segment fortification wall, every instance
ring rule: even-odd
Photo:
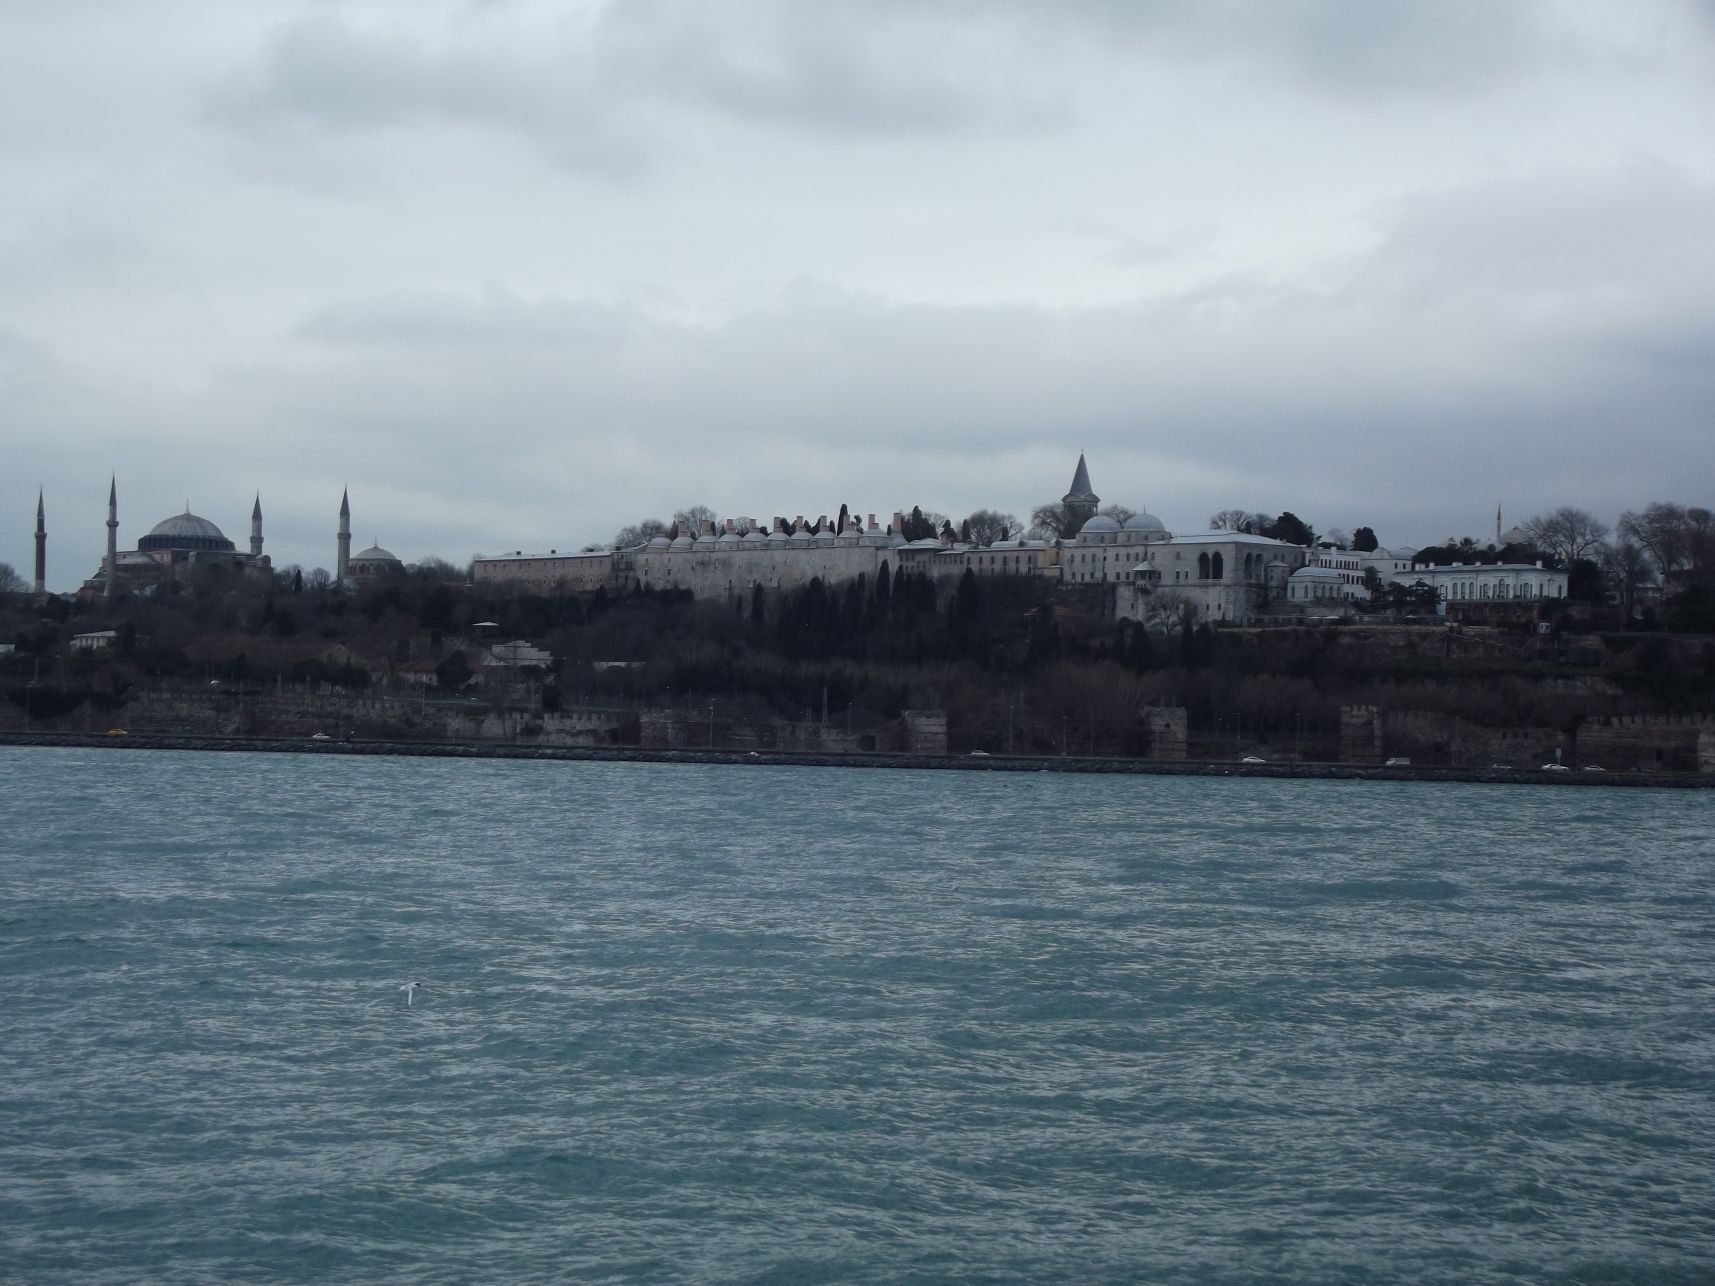
[[[1642,771],[1701,771],[1702,747],[1715,724],[1707,715],[1687,716],[1606,716],[1586,720],[1577,730],[1576,751],[1580,764],[1593,763],[1605,768]]]
[[[747,594],[759,583],[766,591],[795,588],[816,579],[837,584],[861,575],[874,579],[884,561],[892,561],[892,548],[847,541],[826,546],[796,549],[739,543],[727,548],[705,551],[646,549],[637,551],[629,573],[646,588],[690,590],[697,598],[720,598]]]
[[[1188,710],[1184,707],[1151,707],[1144,711],[1144,720],[1149,736],[1149,754],[1151,758],[1161,760],[1184,760],[1188,752]]]

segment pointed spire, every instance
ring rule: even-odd
[[[110,478],[110,488],[109,505],[110,511],[116,508],[116,474]]]
[[[1081,451],[1068,495],[1080,499],[1094,497],[1084,454]]]
[[[342,500],[339,513],[341,517],[349,518],[350,512],[348,494],[348,488],[342,490]]]
[[[253,508],[252,517],[253,520],[260,520],[262,516],[262,512],[260,507],[259,494],[258,490]]]

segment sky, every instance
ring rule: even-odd
[[[73,589],[100,562],[109,476],[118,478],[122,549],[187,504],[244,546],[257,493],[275,566],[332,567],[338,497],[350,486],[355,548],[377,541],[405,559],[574,549],[697,503],[731,517],[992,508],[1020,515],[1064,493],[1081,449],[1100,497],[1199,531],[1216,509],[1291,510],[1320,530],[1371,525],[1385,544],[1424,544],[1571,503],[1606,520],[1658,500],[1715,500],[1715,0],[610,0],[0,1],[0,559],[29,574],[37,487],[47,495],[50,588]]]

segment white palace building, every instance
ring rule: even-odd
[[[1175,536],[1156,516],[1141,511],[1122,521],[1101,513],[1082,454],[1063,505],[1083,520],[1075,535],[1060,540],[1003,539],[986,545],[960,543],[945,529],[941,537],[906,541],[900,512],[884,529],[873,515],[834,520],[732,518],[662,535],[634,547],[596,552],[504,555],[473,560],[473,579],[481,585],[514,584],[544,591],[676,589],[727,600],[792,588],[816,579],[828,582],[877,577],[883,568],[953,579],[965,574],[1043,576],[1065,585],[1105,589],[1114,618],[1144,620],[1165,610],[1188,613],[1197,622],[1243,624],[1260,617],[1329,612],[1368,598],[1367,568],[1384,581],[1433,584],[1448,601],[1565,597],[1566,573],[1532,566],[1413,567],[1409,552],[1309,548],[1238,531],[1199,531]]]

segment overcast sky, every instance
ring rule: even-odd
[[[0,559],[28,574],[37,484],[48,493],[50,586],[73,588],[100,560],[108,473],[119,476],[122,548],[187,502],[244,546],[252,496],[260,491],[275,565],[331,566],[339,489],[350,484],[356,548],[377,540],[404,558],[575,548],[695,502],[732,516],[993,507],[1019,514],[1064,492],[1081,448],[1099,494],[1194,531],[1218,508],[1291,509],[1320,529],[1368,524],[1392,544],[1491,534],[1497,501],[1511,522],[1564,502],[1613,518],[1656,499],[1715,503],[1715,10],[1712,0],[826,0],[398,0],[0,1]]]

